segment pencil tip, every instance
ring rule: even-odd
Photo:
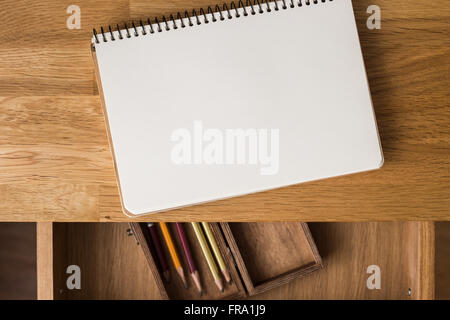
[[[222,287],[221,292],[224,293],[224,288],[223,289]]]
[[[232,284],[232,280],[231,279],[228,281],[228,285],[231,285]]]
[[[203,293],[201,290],[199,293],[200,297],[202,297]]]

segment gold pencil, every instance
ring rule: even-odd
[[[213,276],[215,282],[220,291],[223,292],[224,288],[216,265],[213,257],[207,243],[200,225],[196,222],[191,222],[191,224],[193,228],[206,260],[209,268]]]
[[[231,283],[231,279],[230,274],[223,259],[222,255],[218,247],[218,246],[211,229],[209,223],[205,222],[201,222],[204,229],[207,238],[212,248],[214,254],[218,263],[220,269],[227,283],[229,284]]]

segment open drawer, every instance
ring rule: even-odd
[[[251,298],[272,299],[432,299],[434,295],[434,224],[429,222],[384,222],[382,223],[310,223],[309,227],[323,260],[324,268],[304,277],[296,279],[284,285],[254,296]],[[128,234],[129,225],[125,223],[37,223],[38,293],[38,299],[160,299],[161,295],[146,258],[135,238]],[[367,289],[366,283],[369,276],[366,269],[371,265],[378,265],[381,271],[381,289]],[[72,264],[80,267],[81,289],[68,289],[66,281],[72,275],[66,271]]]

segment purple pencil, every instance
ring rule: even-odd
[[[183,250],[183,252],[187,261],[190,273],[193,280],[201,296],[202,294],[202,288],[201,286],[199,274],[191,253],[190,247],[183,227],[182,223],[175,223],[176,228],[178,236],[180,240]]]
[[[157,256],[161,266],[163,275],[167,282],[170,282],[170,273],[168,264],[164,254],[163,251],[161,243],[157,230],[156,225],[153,224],[155,223],[147,223],[154,246],[156,250]]]

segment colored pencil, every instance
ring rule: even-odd
[[[170,282],[170,272],[168,264],[162,248],[161,241],[157,231],[156,226],[154,223],[147,223],[149,230],[152,242],[155,248],[158,260],[162,270],[160,271],[164,274],[163,275],[167,282]]]
[[[220,269],[227,283],[229,284],[231,283],[231,279],[229,271],[228,271],[225,263],[214,236],[210,227],[209,223],[205,222],[202,222],[202,225],[213,252]]]
[[[172,261],[177,272],[185,287],[186,289],[187,287],[187,283],[184,275],[184,271],[179,258],[174,244],[166,223],[160,221],[159,225],[161,229],[163,236],[164,239],[169,251]]]
[[[191,224],[193,228],[206,260],[215,282],[220,291],[223,292],[224,288],[216,265],[210,250],[207,243],[200,225],[196,222],[191,222]]]
[[[178,236],[180,240],[186,260],[188,264],[189,271],[194,282],[200,294],[201,297],[202,294],[202,289],[199,274],[193,258],[191,253],[190,246],[185,233],[182,223],[175,223],[176,228]]]

